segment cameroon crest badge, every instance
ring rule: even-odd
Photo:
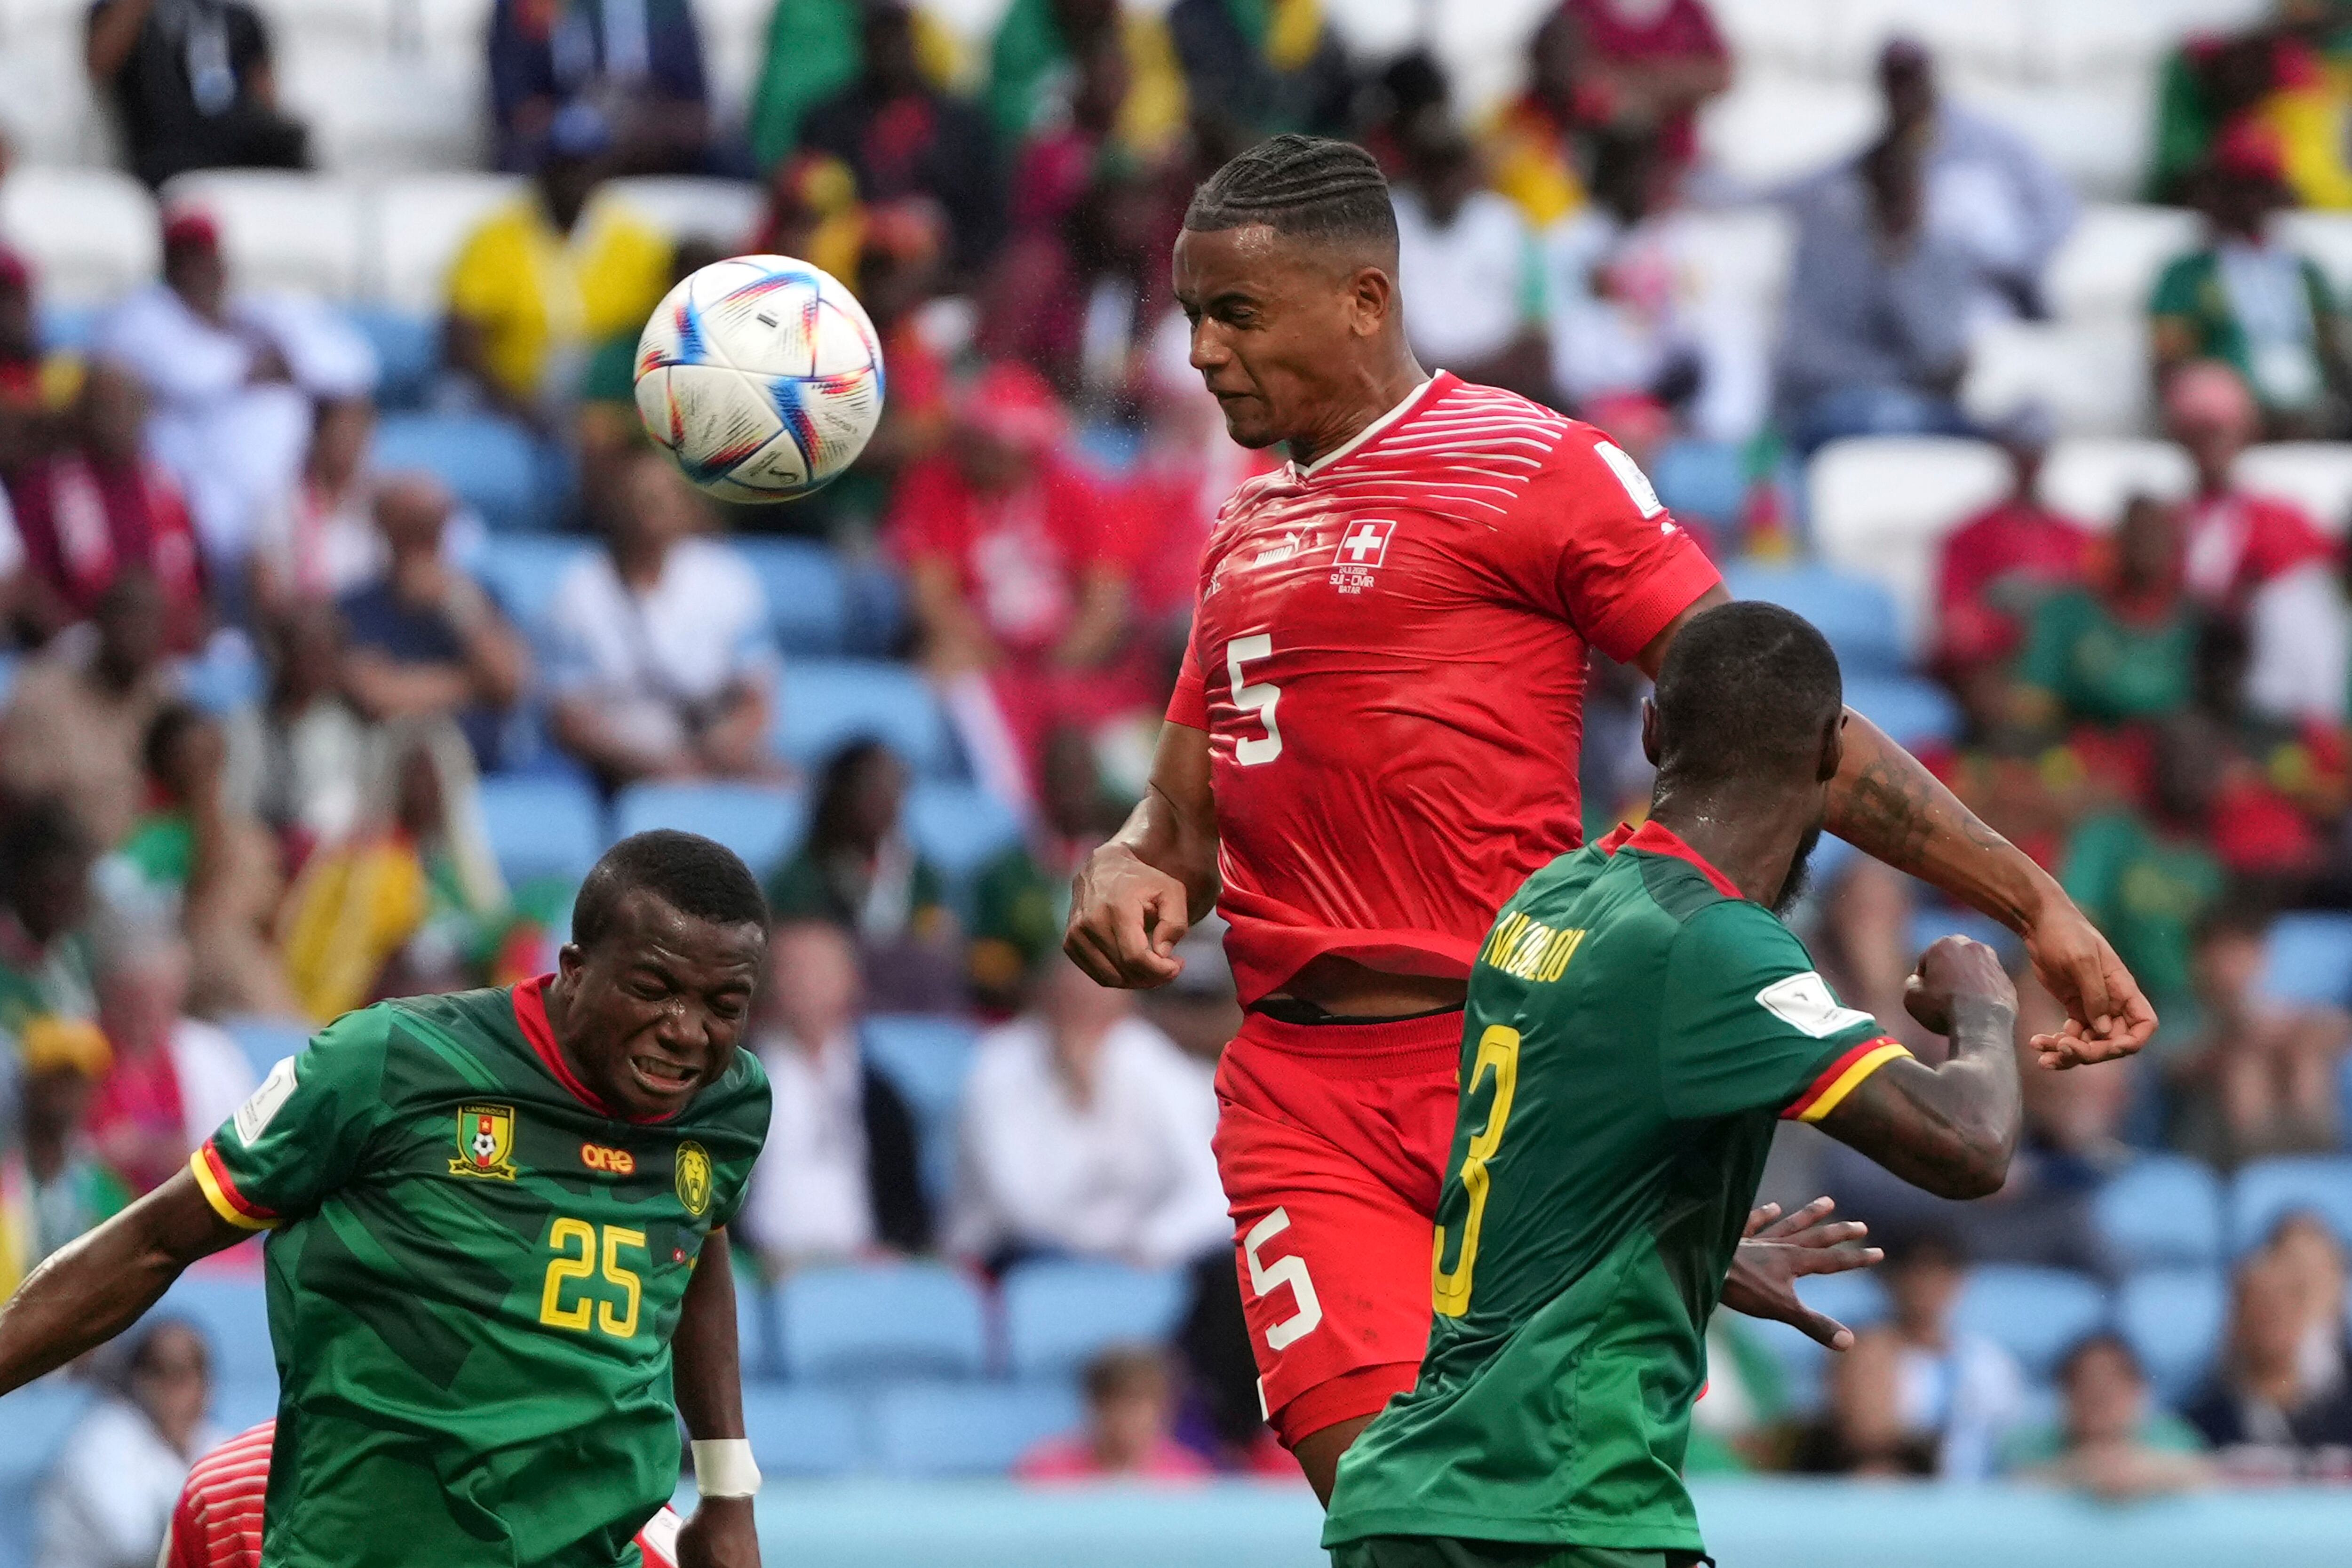
[[[708,1209],[711,1196],[712,1165],[707,1152],[697,1142],[689,1141],[680,1143],[677,1149],[675,1166],[675,1190],[679,1200],[690,1215],[699,1218]]]
[[[457,1155],[449,1164],[450,1174],[515,1181],[518,1172],[512,1159],[516,1113],[509,1105],[467,1104],[457,1110],[456,1135]]]

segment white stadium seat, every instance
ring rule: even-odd
[[[1991,444],[1964,437],[1858,437],[1831,442],[1812,458],[1807,476],[1811,536],[1823,561],[1877,580],[1894,596],[1907,638],[1916,646],[1927,622],[1933,563],[1938,545],[1955,526],[2005,494],[2011,481],[2008,459]]]
[[[2141,77],[2119,76],[2091,82],[2055,84],[1979,84],[1961,99],[1966,105],[2013,131],[2052,164],[2084,198],[2125,200],[2138,192],[2147,167],[2155,113],[2152,81]]]
[[[1701,111],[1700,143],[1711,164],[1738,186],[1769,186],[1806,174],[1861,150],[1877,128],[1882,114],[1876,92],[1856,81],[1806,82],[1763,80],[1739,83]]]
[[[709,240],[730,251],[742,245],[752,232],[764,204],[763,189],[752,182],[688,176],[639,176],[610,180],[599,196],[614,200],[675,239],[693,237]]]
[[[2077,438],[2057,441],[2045,460],[2038,489],[2043,503],[2088,525],[2104,529],[2114,525],[2133,496],[2144,493],[2165,499],[2185,498],[2194,488],[2193,468],[2184,451],[2166,441],[2131,438]]]
[[[2257,445],[2242,455],[2233,469],[2234,481],[2249,492],[2273,496],[2297,503],[2325,531],[2340,540],[2352,529],[2352,443],[2308,441]]]
[[[0,182],[0,233],[38,269],[40,292],[44,301],[76,305],[107,302],[155,275],[159,262],[159,217],[150,193],[128,175],[112,170],[22,167]]]
[[[2147,322],[2141,316],[2118,314],[2055,322],[2001,322],[1984,329],[1973,341],[1960,399],[1972,418],[1995,424],[2029,401],[2047,405],[2062,435],[2123,436],[2147,428],[2151,388]]]
[[[1718,26],[1738,58],[1743,73],[1818,75],[1827,69],[1843,0],[1714,0],[1711,7]]]
[[[476,68],[484,59],[494,0],[389,0],[389,29],[394,53],[418,57],[446,67]]]
[[[389,41],[391,8],[385,0],[257,0],[258,7],[273,35],[273,45],[281,54],[289,49],[299,52],[313,48],[383,49]]]
[[[2227,30],[2263,20],[2273,8],[2273,0],[2052,0],[2032,9],[2029,66],[2038,74],[2063,81],[2095,77],[2153,77],[2158,60],[2188,32]]]
[[[2168,261],[2197,246],[2202,228],[2197,216],[2181,209],[2120,204],[2089,205],[2049,268],[2044,282],[2053,311],[2063,319],[2119,314],[2144,315],[2158,276]]]
[[[369,282],[373,298],[415,314],[437,317],[445,304],[447,269],[466,238],[492,210],[519,194],[523,184],[519,176],[481,174],[444,174],[411,176],[385,182],[376,192],[373,253],[375,268]]]
[[[1528,40],[1557,5],[1557,0],[1477,0],[1446,7],[1442,24],[1430,30],[1430,44],[1448,76],[1455,105],[1474,114],[1517,91],[1525,84]]]
[[[415,56],[336,50],[305,50],[286,68],[283,90],[289,110],[310,123],[314,161],[320,168],[344,174],[391,174],[478,167],[486,160],[488,105],[483,60],[447,65]]]
[[[276,171],[220,170],[194,172],[176,177],[163,188],[166,205],[185,201],[211,214],[219,223],[231,273],[240,288],[307,293],[339,300],[355,299],[361,291],[365,238],[364,202],[359,186],[330,176]]]
[[[20,163],[59,165],[103,165],[112,162],[110,132],[93,96],[83,63],[81,16],[79,10],[64,15],[11,16],[0,35],[0,126]]]
[[[2275,221],[2278,235],[2294,248],[2317,264],[2336,294],[2339,310],[2352,294],[2352,213],[2312,211],[2296,211],[2279,215]]]
[[[1827,56],[1832,74],[1862,79],[1873,69],[1885,42],[1898,36],[1911,37],[1927,46],[1943,71],[2012,77],[2022,71],[2029,47],[2029,13],[2033,0],[1842,0]]]

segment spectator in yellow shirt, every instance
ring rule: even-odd
[[[448,277],[447,362],[472,378],[490,404],[537,428],[565,428],[593,345],[620,331],[637,330],[667,289],[670,246],[660,234],[610,200],[592,202],[612,137],[599,110],[579,102],[560,110],[550,129],[548,153],[530,192],[485,220],[462,247]]]

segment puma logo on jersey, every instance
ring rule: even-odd
[[[1584,928],[1552,928],[1516,911],[1502,917],[1491,932],[1478,961],[1499,972],[1525,981],[1541,984],[1559,980],[1587,932]]]
[[[1253,559],[1252,565],[1257,567],[1277,564],[1290,560],[1303,552],[1312,551],[1315,546],[1315,535],[1312,530],[1286,530],[1280,542],[1265,545]]]

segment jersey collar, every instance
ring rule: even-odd
[[[1621,824],[1597,845],[1604,854],[1613,855],[1621,847],[1683,860],[1699,871],[1718,892],[1730,899],[1746,900],[1746,895],[1727,878],[1674,832],[1653,819],[1636,827],[1630,824]]]
[[[1293,461],[1289,466],[1295,478],[1302,479],[1318,477],[1338,463],[1357,453],[1404,419],[1410,413],[1432,400],[1433,390],[1456,380],[1450,372],[1441,370],[1417,384],[1397,404],[1345,443],[1304,466]]]
[[[512,1006],[519,1027],[544,1067],[570,1094],[601,1116],[638,1124],[652,1124],[668,1121],[677,1113],[673,1111],[645,1118],[626,1117],[613,1110],[578,1078],[554,1037],[545,1005],[546,989],[556,976],[551,973],[511,986]]]

